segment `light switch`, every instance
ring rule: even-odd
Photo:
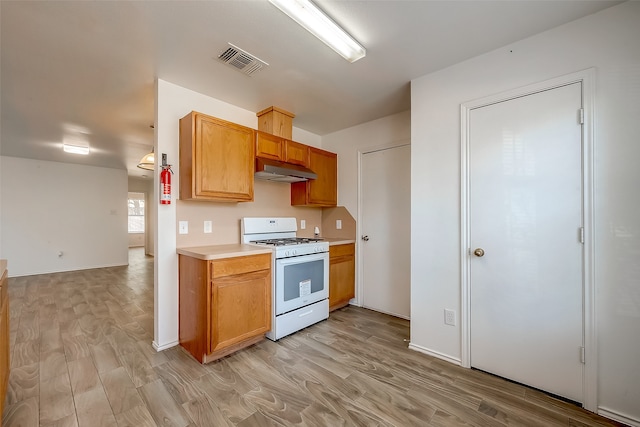
[[[212,233],[212,221],[208,220],[206,221],[204,221],[204,233]]]
[[[306,220],[302,219],[301,221],[300,219],[300,229],[305,229],[306,227]]]
[[[188,234],[188,221],[179,221],[179,234]]]
[[[337,219],[336,222],[336,229],[338,229],[338,230],[342,229],[342,221],[339,219]]]

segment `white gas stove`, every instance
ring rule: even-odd
[[[274,251],[272,309],[272,331],[266,335],[272,340],[276,340],[327,318],[329,313],[328,292],[329,266],[328,243],[318,238],[304,238],[296,237],[297,229],[297,218],[242,218],[242,243],[266,246],[272,246]]]

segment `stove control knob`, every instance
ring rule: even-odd
[[[292,250],[291,253],[293,256],[297,255],[297,251],[296,250]]]

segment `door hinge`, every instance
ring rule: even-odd
[[[585,347],[580,347],[580,362],[583,364],[585,364]]]
[[[580,243],[584,244],[585,240],[584,231],[584,227],[580,227],[579,230],[579,235]]]
[[[578,111],[578,116],[579,124],[584,124],[584,109],[582,108],[581,107]]]

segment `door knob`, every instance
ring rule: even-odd
[[[475,249],[474,252],[473,252],[475,256],[480,257],[484,256],[485,252],[482,248],[479,248]]]
[[[360,238],[364,241],[369,241],[369,237],[368,235],[364,235]]]

